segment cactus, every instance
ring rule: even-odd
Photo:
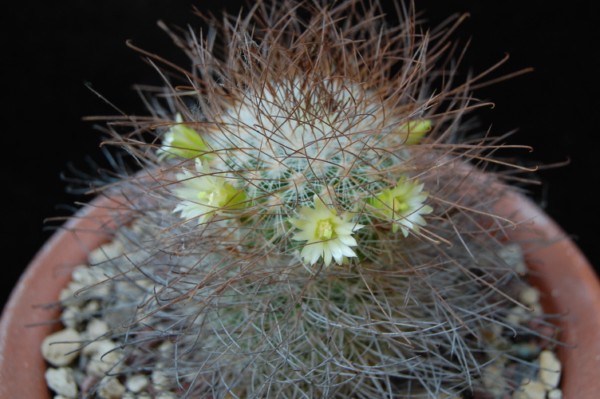
[[[192,61],[189,70],[166,63],[165,87],[145,93],[151,116],[108,124],[112,143],[130,153],[143,170],[97,190],[116,199],[134,221],[118,225],[115,239],[123,252],[95,264],[107,276],[64,302],[90,300],[100,285],[110,286],[112,291],[94,317],[109,315],[110,332],[105,336],[119,343],[120,363],[108,372],[120,375],[151,374],[163,390],[185,397],[295,398],[322,397],[384,398],[401,397],[455,397],[469,391],[492,390],[505,394],[516,388],[501,378],[491,382],[483,378],[487,369],[513,357],[501,332],[535,335],[526,324],[513,321],[514,284],[523,284],[514,265],[508,259],[505,232],[515,224],[494,213],[494,204],[502,194],[502,173],[489,171],[496,161],[490,156],[502,147],[499,140],[485,136],[471,139],[466,114],[484,104],[471,97],[470,87],[484,76],[455,83],[456,68],[447,38],[453,27],[427,31],[416,19],[413,8],[401,5],[394,25],[385,20],[376,1],[344,0],[331,5],[287,0],[271,3],[259,1],[247,14],[211,22],[212,28],[205,35],[172,36]]]

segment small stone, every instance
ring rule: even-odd
[[[501,362],[497,362],[486,367],[483,371],[482,381],[487,391],[495,397],[501,397],[503,392],[502,385],[504,377],[503,376],[503,365]]]
[[[108,333],[109,327],[106,322],[99,319],[91,319],[88,323],[86,327],[86,339],[94,340]]]
[[[77,397],[78,391],[74,378],[72,369],[65,367],[58,368],[49,368],[46,370],[45,377],[48,387],[59,395],[69,399]]]
[[[99,301],[95,300],[90,300],[83,308],[83,312],[87,314],[92,314],[98,311],[101,307]]]
[[[164,354],[168,354],[173,352],[174,348],[174,344],[170,341],[166,340],[168,341],[163,341],[158,347],[158,351]]]
[[[41,349],[44,359],[54,366],[60,367],[68,365],[79,356],[79,349],[81,346],[81,336],[77,331],[71,328],[67,328],[54,333],[46,337],[43,342]]]
[[[523,324],[531,318],[528,314],[527,310],[519,306],[515,306],[510,309],[506,319],[507,322],[512,325],[519,325]]]
[[[85,265],[79,265],[73,269],[72,274],[72,281],[80,284],[86,286],[97,282],[94,275],[89,266]]]
[[[115,240],[107,244],[101,246],[90,253],[88,260],[91,265],[95,265],[117,258],[123,254],[123,245],[119,241]]]
[[[527,286],[520,292],[519,297],[520,301],[525,304],[528,305],[532,305],[539,304],[540,296],[540,294],[539,290],[533,287],[529,286]]]
[[[560,380],[561,372],[561,364],[559,360],[553,352],[548,350],[545,350],[540,353],[539,360],[540,367],[539,376],[540,380],[549,388],[556,388]]]
[[[540,303],[537,303],[532,305],[532,314],[535,316],[539,316],[543,315],[543,308]]]
[[[530,381],[528,380],[523,383],[519,389],[513,396],[514,399],[546,399],[546,391],[543,384],[539,381]]]
[[[151,379],[154,386],[159,390],[164,387],[169,383],[169,380],[164,372],[159,370],[154,370],[151,375]],[[159,367],[162,365],[158,365]]]
[[[60,292],[59,297],[59,301],[63,302],[72,298],[73,296],[73,292],[67,287],[68,288],[63,288]]]
[[[99,299],[106,298],[111,295],[111,281],[107,280],[88,287],[86,292],[88,295],[88,297]]]
[[[79,308],[72,306],[68,306],[63,309],[61,314],[60,319],[63,325],[71,329],[75,329],[79,323],[79,315],[81,314],[81,310]]]
[[[78,292],[82,294],[85,293],[87,297],[104,297],[110,293],[110,286],[106,283],[108,279],[101,268],[94,268],[82,265],[76,267],[73,271],[72,276],[72,280],[68,287],[76,296]]]
[[[77,297],[86,286],[85,285],[78,282],[71,280],[68,285],[66,289],[71,292],[71,296]]]
[[[527,268],[526,264],[524,260],[523,253],[521,248],[518,244],[512,243],[504,246],[498,251],[498,255],[510,266],[513,267],[516,272],[521,275],[525,275],[527,272]]]
[[[106,339],[101,339],[103,340],[99,340],[91,342],[82,348],[82,353],[87,356],[92,356],[100,351],[104,351],[103,353],[107,352],[115,348],[116,345],[111,341]]]
[[[104,377],[99,384],[98,393],[98,397],[102,399],[118,399],[122,398],[125,393],[125,387],[114,377]]]
[[[131,392],[127,392],[123,395],[122,399],[154,399],[153,396],[148,393],[144,392],[143,392],[136,394]]]
[[[111,371],[114,372],[118,370],[119,366],[118,364],[122,358],[120,351],[116,349],[116,345],[111,341],[104,340],[102,341],[98,341],[99,344],[94,347],[96,351],[91,357],[86,367],[86,372],[93,376],[101,377],[105,376],[107,372]]]
[[[562,399],[563,397],[562,391],[559,389],[554,389],[547,393],[547,399]]]
[[[146,392],[142,392],[135,395],[135,399],[153,399],[152,395]]]
[[[162,392],[157,394],[156,399],[177,399],[177,397],[175,394],[167,392]]]
[[[138,393],[140,392],[147,387],[149,383],[149,379],[146,376],[142,375],[134,375],[130,377],[129,377],[126,382],[126,386],[128,390],[134,393]]]

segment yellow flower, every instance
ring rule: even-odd
[[[306,263],[313,265],[322,257],[324,261],[325,266],[329,266],[333,258],[337,264],[341,264],[346,257],[357,257],[356,253],[350,248],[358,245],[352,233],[364,226],[349,221],[351,215],[338,216],[335,209],[329,209],[316,195],[314,198],[314,208],[304,206],[299,210],[299,219],[290,219],[290,224],[301,230],[293,236],[293,240],[300,241],[307,241],[301,252],[301,256]]]
[[[180,183],[180,187],[174,189],[173,191],[182,201],[175,207],[174,212],[180,212],[182,218],[188,220],[197,218],[199,224],[205,222],[218,213],[228,211],[242,209],[246,200],[246,196],[244,191],[236,188],[231,184],[227,182],[225,178],[211,175],[209,171],[205,168],[200,159],[196,158],[195,163],[196,174],[186,170],[176,176]]]
[[[177,113],[175,120],[176,124],[170,127],[168,131],[164,135],[162,139],[162,144],[157,153],[159,159],[172,158],[172,157],[193,158],[200,156],[207,151],[208,147],[199,134],[194,130],[184,124],[181,115]]]
[[[418,232],[420,226],[425,226],[427,221],[420,215],[425,215],[429,214],[433,211],[433,207],[424,204],[429,194],[422,191],[424,185],[416,181],[409,181],[406,177],[402,177],[395,187],[383,191],[374,198],[369,199],[368,202],[372,207],[373,212],[375,216],[391,221],[393,224],[392,229],[394,233],[400,229],[406,238],[411,230]]]
[[[431,130],[432,126],[431,120],[423,119],[417,119],[419,120],[410,121],[399,126],[395,131],[402,136],[404,140],[404,144],[409,145],[413,145],[418,144],[425,135]]]

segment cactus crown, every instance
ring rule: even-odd
[[[239,242],[247,253],[298,256],[310,266],[381,261],[375,253],[384,252],[409,235],[432,238],[424,228],[433,209],[423,182],[435,163],[444,163],[441,137],[453,136],[454,112],[463,113],[466,106],[448,93],[434,94],[431,86],[440,76],[431,69],[444,52],[432,55],[426,48],[431,45],[428,34],[419,32],[410,14],[404,15],[399,27],[389,28],[376,7],[365,7],[361,2],[351,1],[329,8],[291,2],[269,6],[262,3],[251,14],[251,18],[225,21],[219,31],[212,31],[203,43],[188,37],[194,70],[185,73],[188,85],[168,93],[175,122],[164,129],[157,129],[160,142],[156,158],[179,168],[171,192],[179,200],[174,209],[184,221],[209,229],[218,227],[238,230],[253,237]],[[220,52],[214,49],[215,35],[225,37],[226,45]],[[307,11],[313,15],[309,19],[298,16]]]

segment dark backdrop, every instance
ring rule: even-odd
[[[185,61],[154,21],[161,19],[171,25],[197,24],[197,18],[190,13],[192,6],[217,11],[225,7],[233,12],[239,8],[240,1],[142,0],[62,0],[58,2],[22,0],[3,7],[1,14],[2,124],[0,167],[2,208],[1,237],[3,288],[0,297],[1,305],[24,267],[51,233],[44,226],[44,218],[69,214],[68,203],[88,199],[66,194],[61,175],[71,162],[77,169],[86,169],[86,153],[100,163],[99,136],[90,123],[81,121],[82,116],[109,114],[113,110],[86,88],[87,83],[128,113],[143,113],[143,106],[131,88],[134,83],[158,83],[156,73],[125,45],[125,39],[175,61]],[[597,199],[591,190],[598,182],[597,154],[599,102],[597,96],[599,66],[594,26],[600,15],[594,2],[581,0],[553,2],[538,0],[416,0],[417,5],[433,24],[456,12],[468,12],[471,16],[456,35],[465,43],[472,38],[462,70],[482,71],[509,53],[512,58],[501,71],[505,73],[531,66],[536,72],[477,92],[478,97],[495,101],[496,108],[481,111],[478,115],[484,128],[490,126],[499,133],[519,128],[512,142],[531,144],[536,150],[530,154],[523,153],[530,161],[548,164],[571,160],[568,166],[539,173],[545,189],[533,193],[546,209],[578,243],[593,264],[600,265]]]

